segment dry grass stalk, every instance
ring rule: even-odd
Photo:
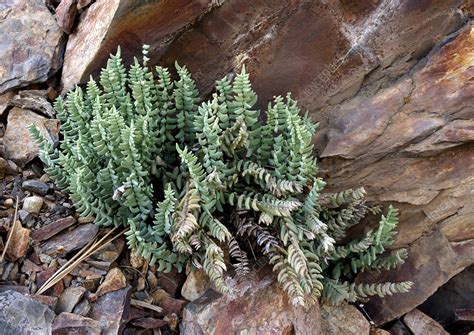
[[[146,302],[134,299],[131,299],[131,305],[139,307],[146,308],[160,313],[164,310],[161,307],[153,305],[154,304],[146,303]]]
[[[84,247],[72,258],[53,274],[40,288],[36,293],[38,295],[43,293],[47,290],[52,287],[61,280],[68,274],[72,271],[83,261],[89,257],[94,253],[102,249],[107,245],[123,234],[125,230],[119,233],[115,236],[106,241],[107,237],[111,235],[117,228],[116,226],[106,234],[98,241],[95,240],[90,242]]]
[[[13,224],[9,232],[5,246],[0,259],[0,262],[3,262],[4,258],[5,255],[10,243],[12,237],[17,225],[18,215],[18,211],[19,199],[17,195],[16,199],[16,203],[14,215]]]

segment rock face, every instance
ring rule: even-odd
[[[3,334],[51,334],[51,323],[55,315],[53,311],[46,306],[23,295],[14,291],[8,291],[0,293],[0,332]]]
[[[372,95],[366,96],[361,95],[342,103],[330,118],[328,140],[322,155],[326,159],[322,162],[330,178],[330,185],[337,189],[365,185],[372,201],[395,203],[402,211],[396,245],[409,245],[409,260],[400,271],[394,271],[382,276],[391,282],[402,278],[415,281],[415,286],[411,293],[404,296],[394,296],[381,301],[374,299],[371,303],[371,315],[377,323],[383,323],[401,315],[424,301],[450,278],[474,262],[471,249],[474,235],[472,224],[474,217],[474,148],[473,144],[474,89],[472,85],[474,58],[474,28],[470,24],[449,39],[443,46],[432,51],[426,58],[426,63],[419,64],[410,75],[405,76],[389,87],[380,89]]]
[[[318,304],[306,310],[301,307],[292,306],[283,290],[279,287],[271,273],[271,269],[264,268],[258,271],[253,272],[242,283],[233,283],[234,295],[225,297],[211,290],[199,299],[187,305],[183,313],[183,320],[180,327],[183,334],[292,334],[325,334],[320,331],[319,309]]]
[[[6,157],[14,161],[18,164],[23,166],[38,155],[38,145],[33,141],[29,135],[28,128],[29,124],[34,124],[46,138],[53,142],[57,141],[58,138],[59,126],[58,120],[48,119],[28,110],[15,107],[9,111],[7,123],[7,128],[3,139],[3,143]]]
[[[1,42],[0,55],[0,94],[11,89],[35,83],[45,82],[60,66],[60,42],[62,34],[53,17],[46,7],[43,0],[14,0],[3,2],[0,8],[0,38]]]
[[[108,57],[110,53],[115,53],[118,45],[122,46],[122,54],[130,62],[134,56],[139,54],[143,44],[150,44],[153,49],[151,59],[162,53],[169,41],[183,29],[211,8],[211,2],[207,1],[178,0],[173,2],[152,0],[153,1],[140,2],[129,0],[112,0],[110,1],[98,1],[94,3],[84,11],[80,18],[77,31],[70,35],[66,50],[62,80],[63,92],[68,90],[76,84],[89,79],[89,74],[98,72]]]

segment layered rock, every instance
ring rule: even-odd
[[[190,25],[200,16],[212,7],[212,2],[184,0],[174,1],[152,1],[140,2],[128,0],[113,0],[111,1],[98,1],[94,3],[84,11],[80,18],[77,30],[70,35],[66,50],[62,80],[63,92],[69,90],[76,84],[88,80],[90,74],[97,74],[111,53],[115,53],[119,44],[122,48],[122,54],[128,63],[133,57],[139,55],[143,44],[149,44],[152,48],[151,58],[156,58],[162,53],[169,43],[181,30]]]
[[[269,334],[321,334],[319,315],[319,308],[317,304],[307,309],[292,306],[287,295],[274,279],[270,268],[265,267],[253,272],[239,283],[230,283],[233,290],[233,295],[223,296],[211,290],[200,298],[185,307],[181,329],[183,334]]]
[[[29,110],[15,107],[8,112],[7,128],[4,136],[2,140],[3,144],[4,157],[11,159],[22,166],[29,162],[38,155],[38,147],[31,137],[30,138],[28,127],[31,125],[35,125],[43,135],[47,139],[51,142],[57,142],[59,130],[59,120],[48,119]]]
[[[11,89],[28,85],[34,83],[43,83],[61,67],[61,43],[62,33],[51,14],[46,7],[43,0],[15,0],[3,2],[0,8],[0,38],[1,42],[0,55],[0,94]]]
[[[401,315],[425,300],[450,278],[474,262],[472,245],[474,213],[474,148],[473,144],[474,88],[472,84],[474,59],[474,27],[468,25],[426,56],[426,62],[420,63],[412,72],[386,88],[382,88],[370,95],[359,95],[339,105],[329,119],[328,139],[322,154],[324,171],[329,177],[329,187],[336,190],[363,185],[367,188],[370,200],[393,203],[402,210],[397,241],[398,246],[409,245],[409,260],[401,270],[384,275],[384,279],[392,281],[403,278],[414,281],[415,285],[410,296],[400,299],[396,296],[372,303],[371,314],[378,323],[386,322]]]

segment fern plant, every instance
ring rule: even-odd
[[[67,99],[58,98],[54,106],[61,121],[62,140],[59,148],[53,148],[33,126],[29,129],[40,147],[40,157],[46,165],[45,171],[68,193],[81,216],[94,216],[98,225],[127,227],[127,244],[152,264],[158,263],[158,271],[181,270],[185,264],[204,269],[218,290],[223,293],[230,292],[224,277],[229,265],[224,254],[227,249],[238,277],[248,274],[248,257],[239,242],[250,241],[272,266],[279,282],[296,305],[309,305],[322,296],[334,302],[345,300],[352,301],[374,295],[382,296],[410,290],[411,282],[372,284],[350,283],[358,272],[382,268],[390,269],[402,263],[407,255],[405,250],[382,256],[392,243],[398,221],[396,209],[390,207],[376,230],[346,244],[341,243],[348,228],[357,224],[368,213],[379,213],[379,208],[365,204],[363,189],[351,190],[320,198],[325,184],[317,175],[317,167],[311,142],[316,126],[306,117],[301,117],[297,103],[289,94],[284,98],[279,96],[269,103],[262,123],[260,112],[255,106],[257,98],[244,67],[232,81],[228,76],[217,82],[215,92],[208,101],[199,101],[199,94],[188,70],[176,64],[177,80],[173,80],[168,70],[161,67],[149,68],[146,45],[141,62],[136,58],[127,72],[119,52],[110,58],[97,83],[91,78],[85,90],[77,87],[67,95]]]

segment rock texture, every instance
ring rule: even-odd
[[[46,7],[43,0],[13,0],[11,1],[3,1],[0,7],[0,38],[1,42],[0,53],[0,94],[11,89],[31,84],[45,82],[61,65],[60,48],[62,34],[53,17]]]
[[[151,45],[153,50],[150,58],[155,58],[162,53],[174,35],[176,35],[187,26],[192,24],[198,17],[210,9],[213,2],[184,0],[172,1],[152,1],[140,2],[128,0],[113,0],[109,1],[98,1],[94,3],[84,11],[80,18],[77,31],[70,35],[66,50],[62,80],[63,92],[68,90],[78,83],[88,80],[90,73],[97,74],[111,52],[115,53],[119,44],[122,48],[122,53],[129,63],[135,55],[140,54],[143,43]]]
[[[300,307],[293,307],[289,301],[287,296],[275,281],[269,268],[265,268],[253,273],[240,283],[233,283],[234,295],[225,297],[211,290],[199,299],[187,305],[183,313],[183,319],[180,330],[184,334],[266,334],[325,334],[320,331],[319,309],[318,304],[306,310]]]
[[[440,288],[424,303],[418,308],[423,312],[443,324],[447,324],[454,321],[455,317],[455,310],[464,309],[474,309],[474,267],[473,265],[451,279],[450,281]]]
[[[5,157],[10,159],[22,166],[29,162],[38,155],[38,145],[33,141],[29,135],[28,126],[33,123],[46,138],[53,142],[57,141],[58,138],[59,126],[58,120],[48,119],[33,112],[32,111],[15,107],[8,112],[7,128],[3,140],[4,151]]]
[[[411,293],[405,296],[395,296],[376,302],[372,301],[371,316],[380,324],[401,315],[424,301],[450,278],[474,262],[472,246],[474,231],[471,227],[474,219],[474,173],[473,118],[474,88],[472,84],[474,59],[474,27],[469,25],[426,56],[426,62],[418,65],[413,72],[386,88],[381,89],[369,96],[360,95],[340,105],[330,118],[328,141],[322,154],[327,159],[322,162],[330,178],[330,186],[338,189],[366,185],[371,200],[394,203],[402,210],[397,241],[398,246],[409,245],[409,262],[400,270],[384,275],[385,279],[392,281],[403,278],[415,281],[415,286]],[[454,248],[455,242],[461,243]]]
[[[322,304],[320,308],[321,310],[321,334],[333,334],[356,335],[373,335],[370,331],[371,327],[369,322],[362,313],[357,310],[357,308],[352,305],[346,304],[342,304],[337,306],[333,306]]]
[[[0,293],[0,332],[3,334],[51,334],[51,323],[55,315],[53,311],[46,306],[23,295],[14,291],[8,291]]]
[[[404,316],[403,320],[406,326],[415,334],[445,335],[448,335],[448,332],[445,331],[441,325],[434,320],[428,317],[428,316],[417,309],[415,309]]]

